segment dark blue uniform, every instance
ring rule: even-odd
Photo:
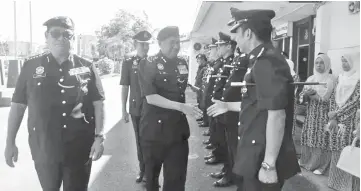
[[[185,103],[185,92],[188,80],[188,67],[186,61],[180,58],[168,59],[160,51],[156,56],[150,57],[141,64],[142,67],[139,76],[142,93],[143,104],[140,125],[140,134],[143,153],[146,170],[147,186],[148,191],[158,190],[158,180],[160,171],[163,163],[164,179],[164,183],[163,190],[168,191],[183,191],[185,186],[189,148],[188,145],[188,139],[190,135],[189,126],[185,114],[175,110],[161,108],[147,103],[146,96],[157,94],[175,102]]]
[[[224,149],[228,150],[227,160],[225,160],[224,165],[225,175],[229,180],[233,180],[232,172],[232,168],[234,163],[233,158],[236,153],[237,142],[238,128],[238,117],[239,113],[235,112],[227,112],[220,116],[218,121],[217,128],[225,130],[224,136],[225,134],[225,145],[223,145]],[[243,99],[240,93],[242,87],[231,87],[231,82],[238,82],[243,81],[244,76],[250,66],[248,56],[244,54],[241,55],[236,57],[235,56],[232,66],[235,67],[231,70],[229,78],[227,79],[223,89],[223,93],[220,101],[229,102],[239,102]]]
[[[244,178],[244,188],[252,189],[259,189],[263,186],[258,180],[258,172],[261,167],[261,164],[264,157],[266,142],[266,127],[268,114],[267,110],[275,110],[286,109],[286,117],[285,130],[282,144],[277,161],[276,166],[279,182],[282,185],[285,180],[300,172],[300,168],[298,164],[294,145],[292,135],[294,88],[291,84],[293,80],[286,61],[274,48],[271,44],[263,44],[252,51],[250,55],[257,55],[251,61],[253,65],[252,69],[245,76],[245,81],[251,83],[256,83],[256,86],[251,86],[247,87],[247,93],[243,97],[241,111],[239,117],[239,127],[237,153],[234,159],[235,163],[233,171],[236,174]],[[281,185],[275,185],[278,187]]]
[[[216,148],[213,152],[214,156],[219,160],[223,161],[224,163],[227,159],[227,150],[225,136],[225,131],[224,127],[219,126],[219,120],[220,116],[216,116],[218,117],[215,117],[211,125],[210,124],[211,133],[211,137],[212,143]],[[223,93],[223,89],[226,83],[227,78],[229,77],[231,68],[227,67],[224,66],[227,65],[231,65],[233,61],[234,55],[232,55],[224,59],[222,57],[222,67],[218,69],[217,75],[223,76],[225,77],[222,77],[216,78],[212,94],[212,98],[216,100],[221,100],[222,95]]]
[[[69,59],[60,65],[50,53],[46,53],[32,58],[25,61],[20,75],[18,79],[13,97],[11,102],[28,105],[28,121],[29,141],[32,157],[35,163],[35,167],[38,174],[41,185],[44,190],[58,190],[63,180],[64,190],[82,191],[87,189],[91,166],[91,159],[89,159],[90,150],[94,141],[95,127],[95,119],[93,101],[104,100],[104,93],[100,79],[93,64],[89,61],[75,55],[71,55]]]
[[[142,151],[140,147],[139,126],[141,110],[143,100],[141,98],[141,92],[139,84],[138,76],[139,72],[139,66],[141,58],[137,56],[131,56],[133,57],[127,59],[123,62],[122,69],[120,84],[121,85],[130,86],[129,108],[129,112],[131,116],[132,121],[135,134],[137,150],[137,154],[139,162],[139,167],[141,172],[144,172],[145,168],[143,160]]]

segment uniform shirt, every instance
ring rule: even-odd
[[[188,81],[188,67],[186,62],[183,58],[167,59],[160,51],[156,56],[150,57],[146,60],[142,60],[146,63],[141,63],[141,68],[139,76],[141,91],[142,93],[143,105],[140,124],[140,136],[142,141],[149,142],[155,142],[167,144],[174,142],[188,139],[190,134],[187,120],[185,114],[179,111],[162,108],[147,103],[146,96],[150,95],[157,94],[170,100],[178,102],[185,103],[185,92]]]
[[[25,61],[16,85],[15,91],[11,102],[28,105],[28,121],[29,143],[32,155],[34,161],[41,161],[70,162],[87,160],[88,156],[77,158],[77,154],[83,156],[87,152],[87,148],[81,151],[85,153],[73,153],[71,148],[66,146],[79,141],[78,147],[90,148],[94,138],[95,121],[93,101],[104,100],[104,94],[101,82],[94,65],[88,61],[75,55],[71,56],[67,61],[59,65],[51,53],[47,53],[33,57]],[[84,112],[84,117],[78,117],[76,116]]]
[[[120,81],[120,85],[130,86],[129,108],[129,113],[132,115],[136,116],[140,116],[141,112],[142,99],[141,98],[141,93],[139,85],[138,75],[139,71],[139,66],[141,58],[137,56],[133,56],[124,61],[122,67],[121,77]]]
[[[222,77],[216,78],[215,83],[213,88],[212,97],[217,100],[219,100],[221,99],[224,86],[226,83],[227,78],[229,77],[231,68],[227,67],[224,66],[227,65],[231,65],[233,62],[234,55],[230,55],[225,59],[223,59],[223,65],[222,67],[218,69],[218,71],[216,75],[224,76],[226,77]]]
[[[241,87],[232,87],[231,84],[233,82],[242,82],[247,71],[250,65],[248,56],[244,54],[241,55],[236,57],[235,56],[233,64],[231,65],[235,67],[231,70],[229,78],[226,80],[226,84],[224,85],[223,92],[221,99],[221,101],[228,102],[238,102],[242,101],[241,91]],[[236,112],[225,112],[224,117],[220,119],[220,122],[229,126],[237,126],[238,120],[238,115],[240,115]]]
[[[247,86],[247,95],[243,97],[239,119],[239,132],[237,154],[235,158],[234,172],[241,176],[253,178],[256,177],[264,158],[266,143],[266,127],[268,115],[268,110],[279,110],[284,109],[286,113],[285,130],[282,144],[276,164],[278,176],[280,180],[286,179],[300,172],[292,136],[294,88],[291,84],[293,81],[287,62],[274,48],[271,44],[262,44],[256,48],[250,53],[250,57],[254,57],[251,61],[253,64],[252,69],[248,71],[245,77],[245,81],[251,83],[255,83],[256,86]]]
[[[208,73],[207,80],[208,82],[205,88],[204,94],[204,98],[206,103],[206,107],[207,107],[211,104],[211,100],[213,96],[213,89],[215,84],[216,78],[211,78],[212,75],[217,75],[219,68],[222,68],[224,64],[223,58],[218,58],[215,62],[215,64],[211,67],[209,72]]]

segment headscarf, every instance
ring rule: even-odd
[[[345,104],[350,97],[351,97],[358,82],[360,78],[359,73],[359,69],[360,63],[359,61],[360,57],[360,53],[358,52],[356,53],[348,54],[344,54],[343,56],[347,61],[351,69],[348,72],[344,71],[339,75],[338,79],[338,83],[335,92],[335,100],[338,106],[340,107]]]
[[[320,97],[324,100],[325,100],[329,99],[334,89],[336,79],[332,74],[328,74],[331,68],[331,62],[329,57],[325,54],[321,54],[316,57],[315,62],[319,57],[323,60],[325,67],[325,71],[324,69],[323,73],[319,73],[316,69],[316,65],[314,65],[314,67],[313,71],[314,75],[310,76],[307,80],[307,82],[313,82],[328,83],[324,86],[325,85],[307,85],[306,88],[307,89],[311,88],[315,90]]]
[[[293,76],[297,75],[296,74],[294,70],[294,65],[293,61],[292,61],[288,59],[286,59],[287,62],[290,68],[291,75]]]

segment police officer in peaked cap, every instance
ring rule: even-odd
[[[205,54],[198,54],[196,57],[198,65],[199,65],[198,68],[195,80],[195,87],[199,88],[200,89],[196,90],[197,96],[197,103],[199,104],[199,108],[202,109],[200,104],[203,92],[203,88],[201,87],[202,85],[202,81],[203,75],[207,68],[207,58]],[[199,121],[203,121],[203,117],[199,119],[196,120]]]
[[[160,49],[160,51],[157,55],[149,57],[140,64],[141,67],[139,77],[143,103],[140,124],[140,137],[145,165],[146,183],[146,187],[147,191],[155,191],[159,190],[158,185],[159,175],[163,164],[164,179],[163,191],[184,191],[186,179],[189,149],[188,140],[190,133],[188,122],[186,116],[200,118],[202,113],[196,106],[186,103],[185,92],[188,82],[188,67],[185,60],[177,56],[180,49],[180,40],[178,27],[166,27],[159,31],[157,38]]]
[[[91,62],[72,53],[75,38],[73,21],[67,17],[54,17],[43,24],[47,27],[45,35],[50,52],[32,57],[25,61],[16,85],[15,91],[13,95],[9,118],[5,155],[6,163],[13,168],[18,156],[18,151],[15,141],[17,132],[23,118],[24,112],[28,107],[28,121],[29,141],[32,157],[41,186],[44,191],[59,190],[62,183],[65,191],[87,191],[91,168],[92,161],[101,158],[103,151],[103,121],[104,115],[103,106],[104,94],[101,81],[94,66]]]
[[[293,80],[287,63],[283,56],[271,45],[271,33],[272,29],[271,20],[275,16],[275,12],[271,10],[248,10],[242,11],[235,8],[231,8],[231,14],[233,18],[228,24],[232,27],[230,31],[234,34],[241,51],[249,54],[250,60],[252,67],[245,75],[244,80],[247,83],[255,83],[255,86],[247,86],[242,88],[242,104],[238,103],[226,104],[220,104],[216,112],[221,113],[224,111],[238,111],[241,104],[239,119],[237,152],[234,158],[234,162],[233,171],[238,177],[237,185],[239,190],[264,190],[281,191],[284,182],[291,177],[300,172],[300,168],[298,164],[292,136],[294,87],[290,84]]]
[[[126,109],[126,106],[128,98],[129,89],[130,87],[129,108],[129,112],[131,115],[132,122],[135,133],[138,161],[139,159],[139,167],[140,171],[136,179],[136,182],[142,182],[145,170],[145,164],[144,166],[142,151],[140,147],[139,126],[141,110],[142,103],[141,94],[140,90],[138,77],[139,67],[140,61],[147,58],[147,54],[149,49],[149,45],[152,35],[147,31],[140,31],[133,37],[134,43],[135,48],[137,52],[136,55],[129,58],[124,61],[122,65],[122,70],[120,82],[121,87],[122,115],[122,119],[126,124],[129,120],[129,115]]]

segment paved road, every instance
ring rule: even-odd
[[[105,129],[107,133],[107,138],[105,144],[105,152],[102,158],[98,161],[94,162],[89,188],[90,191],[141,191],[145,190],[143,186],[135,183],[135,177],[138,171],[135,144],[135,139],[133,129],[130,123],[126,124],[119,121],[121,115],[120,102],[119,98],[120,94],[120,89],[118,85],[119,77],[103,78],[103,83],[106,94],[106,100],[105,104],[106,112],[106,120]],[[7,119],[9,108],[0,108],[0,186],[0,191],[37,191],[41,190],[36,174],[34,170],[27,141],[27,131],[26,127],[27,115],[24,119],[17,137],[17,145],[20,152],[18,161],[13,169],[6,166],[3,156],[6,130]],[[221,167],[219,166],[206,166],[202,157],[208,153],[203,147],[201,142],[205,138],[200,134],[204,129],[198,127],[194,120],[189,119],[191,124],[191,136],[189,140],[190,149],[186,191],[200,191],[219,190],[230,191],[236,190],[236,187],[217,189],[212,187],[213,180],[207,176],[210,172],[218,171]],[[299,191],[303,190],[312,191],[321,190],[309,183],[310,177],[304,176],[298,176],[286,183],[284,191]],[[187,100],[194,101],[194,93],[187,92]],[[161,182],[164,181],[161,176]]]

